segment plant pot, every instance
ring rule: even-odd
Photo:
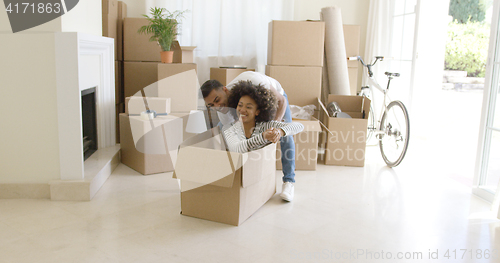
[[[159,52],[161,53],[161,62],[164,63],[172,63],[173,59],[173,57],[174,51],[163,51]]]

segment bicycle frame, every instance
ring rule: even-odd
[[[381,119],[387,107],[387,101],[390,101],[390,98],[388,94],[389,87],[391,78],[390,77],[387,84],[387,88],[383,89],[374,76],[373,72],[371,72],[371,68],[379,59],[378,57],[373,63],[366,65],[360,56],[352,58],[358,60],[359,60],[366,69],[363,70],[363,74],[367,74],[369,84],[368,88],[373,96],[371,96],[371,100],[373,105],[375,105],[375,98],[373,90],[373,86],[383,94],[383,103],[379,115],[374,116],[375,121],[376,119],[377,124],[374,130],[376,136],[384,133],[385,132],[380,130],[380,125]]]

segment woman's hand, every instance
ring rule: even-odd
[[[273,143],[277,143],[284,134],[283,130],[281,129],[274,128],[270,128],[263,133],[264,139],[265,139],[272,142]]]

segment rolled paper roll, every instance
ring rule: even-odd
[[[351,95],[350,90],[346,51],[343,30],[343,25],[342,21],[341,10],[339,7],[334,6],[332,7],[326,7],[321,9],[321,20],[325,22],[325,54],[329,88],[329,93],[339,95]]]

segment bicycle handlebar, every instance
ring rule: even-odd
[[[367,68],[368,70],[369,76],[372,77],[373,75],[372,69],[371,69],[379,60],[381,61],[385,58],[382,56],[375,56],[375,60],[370,64],[366,64],[363,60],[361,56],[358,56],[354,57],[348,57],[347,60],[359,60],[363,66]]]

